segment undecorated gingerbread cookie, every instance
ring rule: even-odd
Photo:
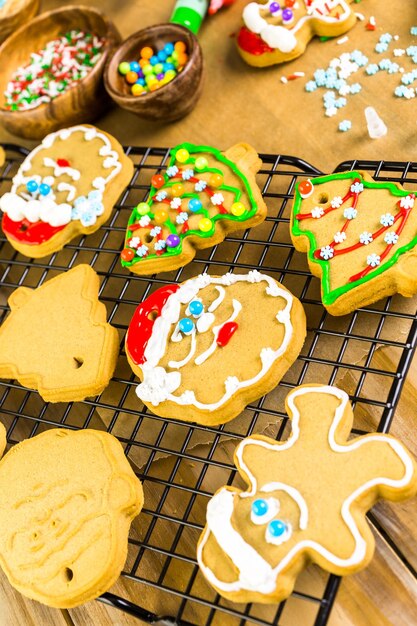
[[[321,278],[322,302],[332,315],[342,315],[396,293],[412,297],[417,291],[417,209],[415,193],[406,190],[399,184],[388,182],[376,182],[365,172],[355,171],[329,175],[297,183],[291,221],[291,237],[297,250],[308,253],[308,263],[312,274]]]
[[[322,37],[333,37],[342,35],[355,25],[356,18],[355,11],[348,5],[353,0],[284,0],[280,2],[269,0],[265,2],[251,2],[243,9],[243,19],[244,25],[239,32],[237,40],[239,53],[248,64],[255,66],[262,67],[285,62],[300,56],[305,50],[310,40],[316,35]]]
[[[142,381],[136,391],[139,398],[157,415],[210,425],[224,423],[235,417],[250,403],[274,388],[298,356],[306,336],[306,321],[302,305],[289,291],[271,277],[254,270],[246,274],[227,274],[221,277],[204,274],[183,283],[162,287],[148,297],[137,309],[129,326],[126,337],[126,353],[132,369]]]
[[[36,289],[21,287],[14,291],[8,301],[11,312],[0,328],[0,378],[16,378],[22,385],[38,390],[44,400],[54,402],[65,402],[81,400],[101,393],[108,384],[115,368],[119,351],[118,331],[106,322],[106,307],[98,301],[99,278],[90,266],[82,264],[48,281]]]
[[[235,464],[248,486],[245,492],[229,486],[220,489],[209,502],[207,509],[207,524],[198,543],[198,562],[203,573],[212,586],[224,597],[237,602],[280,602],[292,593],[298,573],[312,561],[333,574],[342,575],[358,572],[368,564],[374,552],[374,539],[365,515],[379,498],[395,501],[414,496],[417,491],[416,464],[407,449],[397,440],[389,435],[371,434],[348,440],[353,422],[353,413],[346,393],[334,387],[319,385],[303,385],[291,391],[286,400],[287,411],[292,421],[292,432],[287,441],[276,441],[263,436],[254,436],[244,439],[235,450]]]
[[[123,148],[112,136],[90,125],[79,125],[50,134],[25,158],[13,180],[12,189],[0,198],[0,208],[3,212],[2,227],[7,239],[16,250],[29,257],[40,258],[59,250],[67,243],[80,234],[91,234],[107,221],[118,198],[131,179],[133,171],[133,163],[124,153]]]
[[[0,461],[0,564],[13,587],[26,596],[53,607],[70,608],[95,598],[111,587],[118,577],[126,560],[128,535],[131,522],[143,506],[142,486],[132,470],[117,439],[108,433],[92,430],[71,431],[64,429],[52,429],[13,447]]]
[[[137,274],[150,274],[175,269],[192,261],[198,249],[210,247],[224,240],[226,234],[262,223],[267,214],[267,208],[254,178],[262,162],[253,148],[247,144],[241,143],[229,148],[224,154],[215,148],[185,143],[173,149],[166,171],[152,177],[152,185],[147,202],[141,202],[134,208],[128,223],[125,246],[121,254],[122,265]]]

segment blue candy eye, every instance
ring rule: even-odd
[[[49,194],[51,190],[51,189],[50,185],[43,183],[39,185],[39,193],[43,196],[45,196]]]
[[[180,331],[186,335],[192,333],[194,329],[194,323],[191,319],[187,318],[182,318],[179,322],[178,326]]]
[[[32,179],[26,183],[26,187],[29,193],[35,193],[38,189],[38,185],[36,181]]]
[[[284,534],[287,529],[287,526],[283,521],[279,520],[274,520],[269,523],[268,530],[271,536],[275,538],[279,538],[280,537]]]
[[[189,304],[188,308],[190,313],[194,316],[200,316],[202,313],[204,308],[202,302],[198,300],[194,300],[189,303]]]
[[[267,501],[263,499],[257,499],[259,500],[255,500],[252,504],[252,513],[256,516],[264,516],[268,511],[269,506]]]

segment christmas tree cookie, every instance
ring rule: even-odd
[[[310,40],[316,35],[322,37],[335,37],[343,34],[353,27],[356,21],[356,16],[354,11],[349,5],[352,0],[283,0],[279,2],[271,0],[264,2],[250,2],[243,10],[243,20],[244,24],[237,37],[238,50],[243,59],[250,65],[262,67],[285,62],[300,56],[305,50]]]
[[[124,153],[120,144],[108,134],[90,125],[79,125],[50,134],[25,158],[13,180],[12,189],[0,198],[0,208],[3,213],[2,228],[10,244],[17,250],[28,257],[39,258],[60,250],[64,245],[80,234],[91,234],[109,219],[113,207],[122,191],[130,181],[133,171],[133,163]]]
[[[11,312],[0,328],[0,378],[16,378],[21,384],[38,391],[44,400],[54,402],[65,402],[82,400],[89,396],[94,396],[102,392],[108,384],[115,368],[119,351],[118,331],[106,322],[106,308],[98,299],[99,278],[90,266],[82,264],[51,279],[36,289],[20,287],[11,294],[8,301]]]
[[[366,567],[373,555],[375,542],[366,518],[366,512],[381,498],[399,502],[417,493],[417,470],[415,462],[408,450],[396,438],[383,434],[369,434],[348,440],[353,422],[353,412],[347,394],[335,387],[310,384],[294,388],[286,398],[286,408],[292,424],[292,433],[286,441],[278,441],[259,435],[248,437],[239,444],[235,452],[235,464],[247,486],[246,491],[226,485],[217,491],[207,505],[207,524],[199,541],[197,555],[200,568],[210,584],[224,597],[235,602],[279,603],[291,594],[298,574],[310,563],[315,563],[330,573],[344,575],[355,573]]]
[[[401,185],[388,182],[375,182],[367,173],[354,171],[320,177],[300,182],[296,188],[291,221],[291,237],[297,250],[308,253],[308,261],[311,272],[321,278],[322,303],[332,315],[342,315],[396,293],[411,296],[417,292],[417,206],[415,193],[405,190]]]
[[[223,153],[213,148],[185,143],[172,149],[170,161],[165,172],[153,176],[148,200],[137,205],[128,222],[125,246],[121,254],[122,265],[137,274],[147,274],[175,269],[189,263],[195,256],[196,250],[213,246],[222,241],[228,233],[257,225],[266,218],[267,209],[255,180],[255,175],[261,166],[261,161],[253,148],[247,144],[237,144]]]

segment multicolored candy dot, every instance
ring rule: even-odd
[[[131,248],[124,248],[121,253],[121,257],[123,261],[129,262],[132,260],[135,255],[135,251]]]
[[[231,212],[233,216],[239,217],[243,215],[245,213],[246,209],[244,204],[240,202],[236,202],[232,204],[231,208]]]
[[[194,323],[191,319],[187,318],[184,318],[179,321],[178,325],[179,329],[183,334],[187,335],[192,333],[195,327]]]
[[[188,150],[184,149],[186,148],[180,148],[176,153],[176,160],[180,163],[186,163],[188,160],[190,155],[189,154]]]
[[[189,303],[188,308],[190,312],[193,316],[199,316],[202,314],[204,307],[201,301],[197,300],[194,300]]]
[[[197,171],[202,171],[206,169],[208,165],[208,161],[205,157],[201,156],[199,157],[197,157],[195,161],[195,167]]]
[[[180,238],[178,235],[174,234],[170,234],[166,239],[166,241],[167,247],[172,248],[174,248],[178,246],[180,242]]]
[[[155,174],[157,175],[152,176],[151,181],[152,186],[158,189],[159,189],[164,186],[165,182],[165,180],[164,176],[160,174]]]
[[[314,191],[314,187],[311,181],[309,180],[305,180],[307,181],[303,181],[298,184],[298,191],[303,199],[307,198],[312,195],[313,191]]]
[[[189,200],[188,207],[191,212],[197,212],[201,210],[202,206],[202,202],[197,198],[193,198]]]
[[[131,68],[130,64],[127,62],[121,62],[118,67],[118,69],[119,73],[123,75],[127,75]]]
[[[213,187],[219,187],[223,182],[223,177],[221,174],[215,173],[211,175],[209,181],[209,185]]]
[[[287,529],[286,525],[283,521],[279,520],[273,520],[269,523],[268,528],[268,530],[271,536],[274,537],[280,537],[284,534]]]
[[[264,516],[268,511],[268,504],[266,500],[262,499],[258,499],[254,501],[253,500],[251,507],[252,514],[258,517],[259,516]]]
[[[155,209],[154,214],[154,220],[157,225],[162,224],[166,222],[169,216],[168,210],[163,207],[159,207]]]
[[[171,190],[173,197],[180,197],[184,194],[185,188],[184,190],[184,185],[181,183],[174,183],[176,184],[172,185]]]
[[[199,221],[198,226],[199,230],[203,232],[208,232],[212,230],[213,226],[213,222],[208,218],[203,218]]]
[[[149,213],[150,211],[150,207],[146,202],[142,202],[137,205],[136,210],[139,215],[143,216]]]

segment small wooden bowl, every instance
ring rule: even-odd
[[[10,0],[5,4],[5,10],[0,12],[0,42],[2,42],[13,32],[23,24],[27,22],[36,15],[39,9],[40,0],[14,0],[13,5]]]
[[[54,130],[82,122],[89,122],[98,116],[110,102],[104,87],[102,77],[107,58],[121,41],[121,37],[112,22],[99,11],[83,6],[71,6],[44,13],[21,27],[0,46],[0,66],[2,70],[0,74],[0,121],[10,133],[30,139],[40,139]],[[80,29],[106,38],[102,56],[85,78],[55,99],[36,108],[24,111],[10,111],[4,108],[5,101],[3,94],[13,72],[20,66],[29,63],[31,53],[39,51],[50,41],[73,29]]]
[[[196,37],[187,29],[179,25],[167,23],[149,27],[135,33],[125,40],[107,63],[104,74],[104,81],[107,91],[113,100],[121,107],[149,120],[170,122],[181,118],[188,114],[195,106],[201,94],[203,73],[203,57],[201,49]],[[162,49],[165,44],[181,40],[186,43],[189,59],[183,70],[168,84],[155,91],[139,96],[133,96],[130,91],[130,87],[123,76],[119,74],[118,67],[121,62],[137,60],[140,50],[145,46],[149,46],[156,50]]]

